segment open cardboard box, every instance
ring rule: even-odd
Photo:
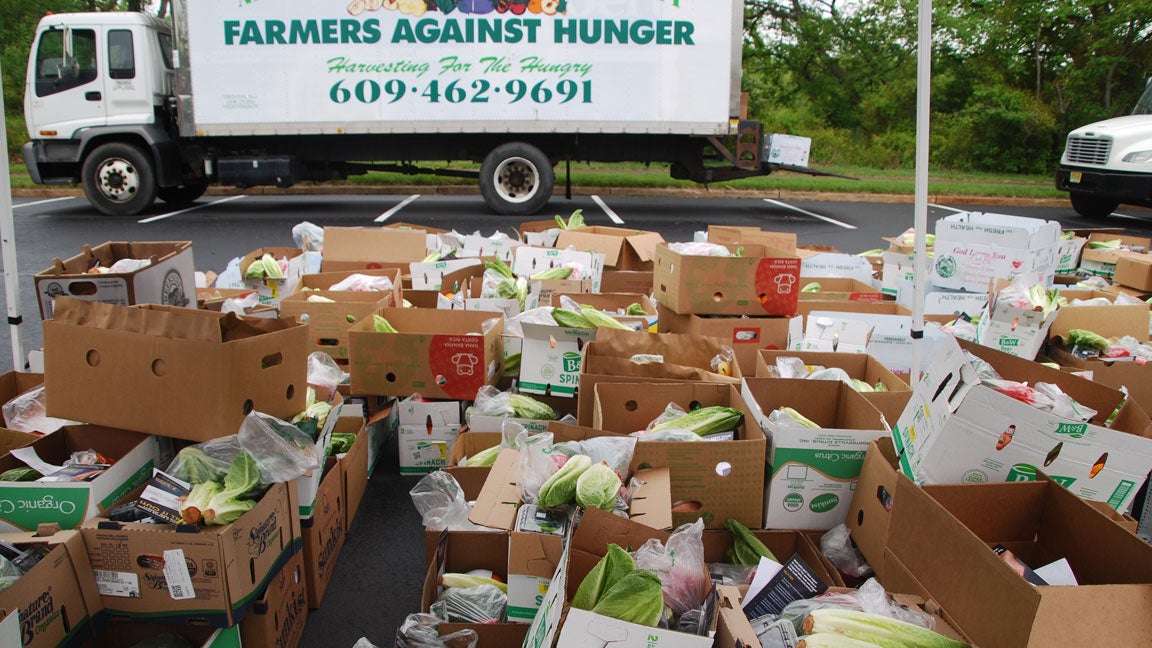
[[[566,249],[572,245],[578,250],[603,254],[605,267],[623,271],[651,271],[653,267],[653,256],[656,245],[665,241],[659,233],[624,228],[601,226],[588,226],[572,230],[561,230],[554,246],[559,249]]]
[[[605,293],[636,293],[650,295],[653,291],[653,279],[654,273],[650,271],[632,271],[604,270],[601,285],[601,291]]]
[[[102,629],[89,643],[83,644],[87,648],[131,648],[141,645],[149,645],[162,636],[177,636],[196,648],[236,648],[241,645],[242,633],[240,627],[216,628],[192,625],[172,625],[160,623],[129,622],[121,620],[114,620],[108,623],[103,624]]]
[[[763,350],[758,352],[755,368],[755,378],[775,377],[777,359],[785,357],[798,357],[806,366],[843,369],[850,378],[859,379],[873,386],[881,384],[885,387],[885,391],[861,392],[862,396],[882,413],[889,425],[895,422],[903,412],[912,393],[908,383],[881,364],[877,359],[867,354],[850,354],[819,352],[806,352],[771,350]]]
[[[304,570],[304,553],[296,553],[271,580],[264,591],[255,599],[251,609],[238,626],[244,646],[272,646],[282,648],[294,648],[299,645],[308,616],[307,582]]]
[[[998,280],[989,286],[988,302],[976,327],[977,340],[983,345],[1013,355],[1030,360],[1034,359],[1046,340],[1050,328],[1058,316],[1059,310],[1053,310],[1046,313],[1039,307],[1021,307],[1016,299],[1003,296],[1003,291],[1011,284],[1006,280]]]
[[[867,292],[882,292],[876,288],[883,264],[880,257],[865,257],[853,254],[845,254],[832,251],[819,251],[807,249],[798,249],[797,254],[802,257],[801,279],[803,284],[811,280],[820,281],[820,277],[853,279],[867,286]]]
[[[369,476],[368,472],[370,439],[364,418],[356,413],[350,416],[339,416],[332,433],[350,433],[356,435],[356,439],[348,452],[338,456],[343,478],[343,488],[345,516],[345,528],[350,530],[354,518],[366,492]]]
[[[418,262],[427,257],[427,232],[423,230],[403,230],[392,228],[365,228],[325,227],[324,232],[324,242],[322,272],[381,269],[386,264]]]
[[[446,466],[448,454],[461,429],[461,403],[457,401],[418,401],[408,398],[398,402],[398,442],[399,466],[401,474],[424,474]]]
[[[680,314],[745,315],[793,316],[796,312],[800,288],[800,258],[789,251],[752,244],[728,245],[733,250],[742,246],[744,256],[722,257],[681,255],[662,243],[657,246],[655,254],[654,285],[655,295],[659,303]]]
[[[98,516],[80,527],[105,608],[110,614],[135,619],[162,619],[167,623],[199,622],[216,627],[230,627],[241,620],[252,602],[301,546],[301,528],[297,513],[296,488],[294,483],[277,483],[269,489],[255,507],[230,524],[221,526],[200,526],[115,522]],[[135,500],[143,489],[139,487],[119,502]]]
[[[792,232],[781,232],[765,231],[758,227],[746,226],[733,226],[709,225],[707,229],[707,241],[714,244],[739,246],[745,244],[755,244],[790,252],[797,253],[798,235]]]
[[[306,251],[298,248],[265,246],[251,252],[241,258],[239,267],[242,284],[257,291],[261,303],[278,307],[280,300],[294,292],[302,275],[319,271],[321,259],[319,253]],[[287,259],[287,267],[280,278],[247,278],[247,272],[252,263],[260,259],[266,254],[271,256],[276,262]]]
[[[573,267],[579,269],[579,277],[575,271],[569,280],[591,280],[591,292],[598,293],[602,291],[601,285],[604,269],[604,255],[594,251],[580,251],[532,247],[526,245],[517,247],[511,270],[518,276],[530,277],[553,267]]]
[[[56,303],[56,318],[44,323],[46,410],[51,416],[201,442],[236,432],[247,414],[254,410],[286,420],[305,409],[308,328],[294,321],[239,317],[190,309],[150,305],[128,308],[61,297]]]
[[[751,372],[756,365],[756,355],[762,349],[783,349],[787,347],[790,319],[781,317],[748,317],[680,315],[663,306],[658,306],[659,332],[695,335],[723,339],[733,350],[741,367],[747,372]]]
[[[379,311],[399,333],[375,333],[371,316],[353,324],[349,331],[351,379],[353,394],[388,395],[406,397],[418,392],[427,398],[472,399],[481,386],[495,383],[503,371],[503,317],[489,313],[464,311],[390,308]]]
[[[799,299],[803,301],[838,301],[861,302],[876,302],[883,301],[883,293],[868,284],[852,278],[820,277],[802,275],[801,282],[802,288],[814,283],[819,285],[819,290],[814,292],[800,292]]]
[[[1048,338],[1065,337],[1071,329],[1082,329],[1091,331],[1108,338],[1131,336],[1141,341],[1147,341],[1149,336],[1149,307],[1148,303],[1130,304],[1116,304],[1111,305],[1089,306],[1065,306],[1060,308],[1048,332]],[[1117,295],[1103,291],[1089,290],[1060,289],[1060,294],[1070,302],[1076,299],[1087,300],[1097,298],[1105,298],[1114,303]]]
[[[686,412],[701,407],[717,405],[735,408],[743,413],[744,419],[732,441],[673,442],[645,441],[637,443],[632,464],[638,467],[652,466],[669,469],[672,477],[671,495],[674,505],[673,522],[678,525],[703,518],[708,528],[722,528],[728,519],[736,519],[750,528],[761,528],[763,524],[763,491],[767,443],[764,432],[735,385],[703,383],[669,383],[630,385],[602,382],[595,387],[594,427],[611,432],[627,434],[644,429],[673,402]]]
[[[84,245],[81,253],[66,260],[54,259],[53,266],[33,276],[42,319],[49,320],[54,316],[54,299],[59,296],[70,296],[84,300],[128,306],[136,304],[153,303],[179,307],[196,307],[195,269],[191,241],[177,241],[173,242],[109,242],[93,247]],[[146,259],[152,261],[149,265],[136,271],[111,274],[86,274],[93,267],[110,268],[115,262],[123,259]]]
[[[930,266],[930,282],[936,287],[953,290],[984,291],[990,282],[999,278],[1010,279],[1023,273],[1040,273],[1046,286],[1055,274],[1057,259],[1057,244],[1060,234],[1060,224],[1054,221],[1006,215],[975,212],[963,212],[945,217],[936,222],[934,256]]]
[[[1087,244],[1082,251],[1081,255],[1080,270],[1092,274],[1111,278],[1115,274],[1121,250],[1104,248],[1100,249],[1091,248],[1091,244],[1097,242],[1106,242],[1119,240],[1122,246],[1148,251],[1152,243],[1152,239],[1104,232],[1091,232],[1087,238]]]
[[[304,565],[308,592],[307,596],[309,609],[319,608],[334,571],[347,534],[347,517],[343,467],[337,459],[330,457],[326,462],[317,493],[311,517],[299,521],[303,538]]]
[[[968,483],[1034,480],[1040,469],[1084,499],[1104,501],[1117,510],[1126,510],[1152,465],[1152,420],[1134,401],[1125,402],[1110,429],[1101,425],[1122,402],[1123,394],[1085,379],[975,344],[949,340],[941,346],[892,432],[903,472],[921,483]],[[1090,423],[1068,419],[1037,409],[984,385],[964,353],[971,353],[990,364],[1004,380],[1053,383],[1079,403],[1098,412]]]
[[[1071,353],[1053,340],[1046,352],[1049,359],[1064,367],[1074,370],[1091,372],[1091,381],[1118,390],[1122,387],[1127,389],[1129,396],[1146,411],[1152,411],[1152,364],[1135,362],[1130,358],[1107,359],[1103,358],[1082,358]]]
[[[332,291],[296,292],[280,302],[280,311],[284,316],[295,318],[309,327],[308,351],[327,353],[336,360],[347,360],[349,355],[348,330],[352,324],[384,308],[400,306],[394,302],[392,293]],[[307,301],[312,296],[333,300],[330,302],[319,302]]]
[[[1152,289],[1152,257],[1148,254],[1129,251],[1118,251],[1113,281],[1116,283],[1140,290],[1147,290]]]
[[[56,432],[39,438],[23,450],[34,452],[40,460],[59,468],[77,451],[94,450],[114,461],[113,465],[90,481],[33,482],[11,481],[0,482],[0,531],[32,531],[42,524],[54,523],[65,529],[72,529],[111,506],[126,493],[148,480],[161,457],[161,440],[157,437],[116,429],[97,426],[65,426]],[[12,454],[0,457],[0,472],[29,465]]]
[[[66,645],[78,645],[93,634],[93,620],[103,608],[82,538],[78,531],[61,531],[58,526],[46,525],[35,532],[0,534],[0,540],[24,549],[42,543],[50,546],[48,554],[23,575],[0,593],[0,645],[27,648],[53,648]]]
[[[350,270],[325,272],[303,275],[293,294],[308,291],[327,291],[342,281],[355,274],[364,275],[370,277],[388,277],[393,280],[393,288],[392,292],[395,304],[403,304],[403,285],[405,280],[410,281],[410,277],[405,276],[409,269],[409,263],[393,263],[381,264],[381,268],[370,270]]]
[[[742,392],[745,402],[769,439],[768,460],[770,474],[765,477],[764,527],[771,529],[831,529],[844,521],[869,443],[890,433],[884,418],[864,397],[849,386],[838,381],[813,381],[801,379],[751,378],[744,381]],[[781,407],[791,407],[821,427],[815,429],[774,425],[768,414]]]
[[[587,305],[612,316],[624,325],[637,330],[655,332],[658,318],[657,306],[646,294],[632,293],[586,293],[582,294],[554,293],[551,297],[551,307],[562,307],[561,297],[567,297],[581,305]],[[639,304],[645,315],[625,315],[626,308],[634,304]]]

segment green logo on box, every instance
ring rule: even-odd
[[[839,504],[840,500],[838,496],[830,493],[819,496],[812,500],[809,506],[810,510],[816,513],[823,513],[833,510]]]
[[[1072,438],[1079,439],[1084,437],[1087,429],[1087,424],[1083,423],[1060,423],[1055,432],[1056,434],[1067,435]]]
[[[950,278],[955,276],[958,266],[957,262],[953,256],[945,255],[937,259],[935,266],[936,271],[939,276],[943,278]]]
[[[1018,338],[1006,336],[1001,336],[998,344],[1002,347],[1016,347],[1020,345],[1021,340]]]
[[[40,523],[56,522],[64,529],[73,529],[83,521],[88,509],[89,488],[66,488],[20,487],[14,486],[0,489],[0,518],[24,530],[35,531]]]
[[[1077,479],[1073,477],[1050,475],[1050,479],[1055,482],[1066,488],[1070,488]]]
[[[804,502],[803,497],[797,493],[790,493],[783,498],[783,504],[785,509],[790,512],[794,512],[803,508]]]
[[[573,352],[569,351],[564,353],[562,356],[564,371],[570,373],[574,373],[579,372],[581,364],[581,354],[577,352]]]
[[[1021,463],[1011,467],[1005,481],[1008,482],[1021,482],[1036,481],[1037,471],[1036,467],[1029,464]]]

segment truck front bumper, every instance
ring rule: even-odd
[[[1057,169],[1055,177],[1056,188],[1060,190],[1112,198],[1127,204],[1152,206],[1152,174],[1112,172],[1062,165]]]
[[[24,159],[32,183],[50,185],[78,183],[80,174],[79,143],[75,140],[41,140],[24,143],[22,150]]]

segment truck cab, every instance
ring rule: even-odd
[[[1152,78],[1130,115],[1089,124],[1073,131],[1068,135],[1065,149],[1056,173],[1056,188],[1069,192],[1073,208],[1084,217],[1098,219],[1107,218],[1119,205],[1124,204],[1152,207]]]
[[[28,62],[24,106],[29,138],[23,152],[32,181],[41,184],[65,184],[82,182],[89,199],[104,213],[127,213],[173,193],[184,181],[158,170],[179,168],[175,132],[166,108],[174,88],[171,30],[167,23],[152,16],[131,12],[46,15],[39,23]]]

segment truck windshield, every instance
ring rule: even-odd
[[[1146,86],[1146,89],[1138,101],[1132,113],[1134,115],[1148,115],[1152,114],[1152,79],[1150,79]]]

